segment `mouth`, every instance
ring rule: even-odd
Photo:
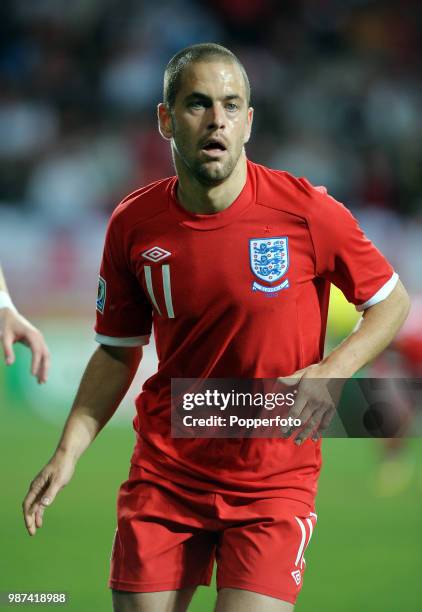
[[[205,143],[200,149],[208,156],[214,158],[220,157],[227,151],[227,147],[221,140],[217,139],[208,139]]]

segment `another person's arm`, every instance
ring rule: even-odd
[[[48,348],[40,331],[35,327],[18,312],[14,306],[10,297],[2,269],[0,265],[0,342],[3,349],[5,361],[7,365],[13,364],[15,360],[15,356],[13,346],[14,342],[21,342],[30,348],[32,354],[31,373],[37,378],[39,383],[43,383],[47,381],[50,358]]]
[[[77,462],[82,454],[92,442],[114,413],[129,387],[135,374],[142,356],[142,347],[125,348],[100,345],[91,358],[83,376],[71,411],[54,455],[32,482],[28,493],[23,503],[24,519],[29,534],[33,536],[42,525],[44,509],[53,502],[57,494],[71,479]]]

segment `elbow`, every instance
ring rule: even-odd
[[[409,314],[411,306],[411,302],[410,297],[407,291],[400,280],[399,281],[391,295],[391,302],[395,302],[394,303],[396,314],[396,332],[400,329],[406,320]]]
[[[411,300],[409,295],[403,284],[399,280],[400,288],[399,286],[400,296],[401,316],[402,320],[401,321],[401,326],[405,321],[409,314],[411,306]]]
[[[389,296],[384,300],[364,311],[363,318],[364,319],[368,316],[372,317],[373,315],[380,318],[379,320],[386,324],[396,334],[404,323],[410,311],[411,303],[409,295],[407,291],[400,280],[398,280],[397,284]]]

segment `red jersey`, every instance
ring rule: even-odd
[[[305,179],[298,179],[285,172],[272,170],[248,161],[247,181],[238,198],[226,209],[214,214],[191,214],[176,199],[177,177],[158,181],[129,195],[114,211],[108,227],[100,275],[96,330],[98,342],[116,346],[134,346],[148,343],[153,325],[159,363],[157,373],[148,379],[136,401],[137,413],[133,423],[138,438],[131,461],[158,479],[215,491],[228,490],[250,496],[266,491],[307,502],[314,497],[321,462],[320,443],[309,440],[298,447],[289,439],[175,439],[170,436],[170,378],[271,378],[288,375],[322,359],[331,281],[338,286],[350,302],[363,309],[385,298],[395,286],[397,277],[390,265],[363,233],[349,211],[327,194],[325,188],[315,188]]]

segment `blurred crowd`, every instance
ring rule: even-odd
[[[90,254],[95,252],[92,267],[98,264],[106,218],[119,199],[138,186],[173,173],[169,148],[156,129],[155,106],[161,99],[163,69],[171,56],[183,47],[196,42],[215,41],[230,47],[245,65],[251,80],[255,122],[248,155],[252,160],[308,178],[312,183],[326,185],[330,193],[353,210],[370,236],[396,265],[412,291],[422,290],[418,263],[422,233],[422,80],[422,5],[415,0],[389,1],[351,0],[215,0],[212,4],[191,0],[36,0],[2,0],[0,14],[0,259],[8,259],[13,248],[16,270],[29,259],[35,270],[39,262],[50,261],[49,282],[68,287],[84,268],[91,269]]]

